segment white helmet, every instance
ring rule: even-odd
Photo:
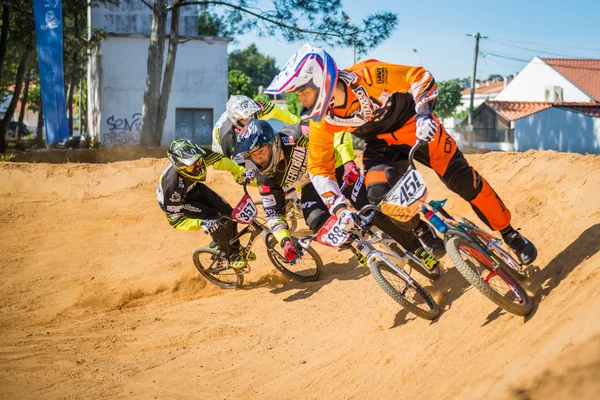
[[[249,97],[241,95],[232,95],[229,99],[226,105],[226,112],[228,117],[231,121],[238,129],[242,129],[244,126],[239,121],[245,120],[251,117],[256,117],[256,115],[261,109],[257,103]]]
[[[289,59],[284,68],[273,80],[264,92],[270,94],[278,94],[282,92],[288,92],[297,91],[307,87],[311,87],[317,90],[317,97],[315,102],[311,108],[303,111],[301,117],[305,119],[312,119],[318,122],[323,118],[332,99],[338,77],[338,71],[337,66],[334,60],[325,50],[311,46],[310,44],[305,44]]]

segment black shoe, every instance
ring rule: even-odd
[[[423,246],[428,253],[438,260],[442,258],[446,253],[446,252],[443,240],[433,233],[431,228],[424,222],[422,220],[419,225],[414,231],[415,234],[420,241]]]
[[[518,257],[520,261],[523,265],[528,265],[532,263],[537,257],[537,251],[536,247],[516,230],[511,228],[508,232],[502,233],[502,236],[504,241]]]

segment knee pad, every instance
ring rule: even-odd
[[[325,223],[329,218],[330,214],[323,210],[319,209],[314,209],[316,210],[311,211],[306,220],[307,226],[311,229],[313,233],[316,233]]]
[[[373,204],[378,204],[385,196],[389,191],[391,187],[388,183],[380,182],[376,182],[378,183],[373,183],[367,187],[367,194],[369,201]]]

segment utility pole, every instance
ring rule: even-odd
[[[474,62],[473,67],[473,71],[471,83],[470,104],[469,110],[467,130],[468,142],[468,147],[473,147],[473,119],[474,105],[475,83],[477,66],[477,62],[479,50],[479,40],[488,38],[486,36],[482,36],[479,32],[476,34],[466,34],[466,36],[470,36],[476,39],[475,45]]]

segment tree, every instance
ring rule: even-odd
[[[288,110],[292,113],[297,116],[299,116],[302,109],[302,105],[300,104],[298,95],[295,93],[289,93],[287,99],[286,98],[286,103],[288,106]]]
[[[489,81],[495,82],[497,81],[501,81],[505,78],[501,75],[497,74],[490,74],[487,79]]]
[[[235,50],[229,55],[228,66],[230,71],[237,70],[242,72],[252,79],[254,92],[258,93],[259,86],[266,88],[270,83],[274,76],[281,72],[277,67],[275,58],[261,54],[255,44],[252,44],[243,50]]]
[[[251,98],[255,96],[256,92],[254,88],[253,80],[248,76],[242,72],[237,70],[230,70],[228,76],[228,80],[229,96],[234,95],[243,95],[247,96]]]
[[[358,52],[375,47],[390,36],[397,23],[397,15],[389,12],[371,14],[363,20],[361,26],[352,24],[347,14],[343,11],[341,0],[271,0],[274,9],[266,11],[258,10],[254,7],[256,0],[225,0],[191,1],[173,0],[171,5],[161,0],[153,0],[151,4],[145,0],[141,0],[152,9],[152,27],[148,54],[146,83],[143,106],[140,144],[144,146],[160,146],[163,131],[176,56],[179,24],[179,7],[189,5],[200,5],[211,11],[215,6],[225,11],[223,18],[232,33],[246,33],[253,28],[261,36],[271,36],[278,35],[291,42],[305,40],[339,46],[355,46]],[[172,12],[169,39],[169,47],[164,75],[162,70],[167,18],[168,12]]]
[[[452,116],[456,108],[461,102],[461,93],[462,88],[459,82],[455,80],[438,82],[438,101],[434,113],[441,119]]]

